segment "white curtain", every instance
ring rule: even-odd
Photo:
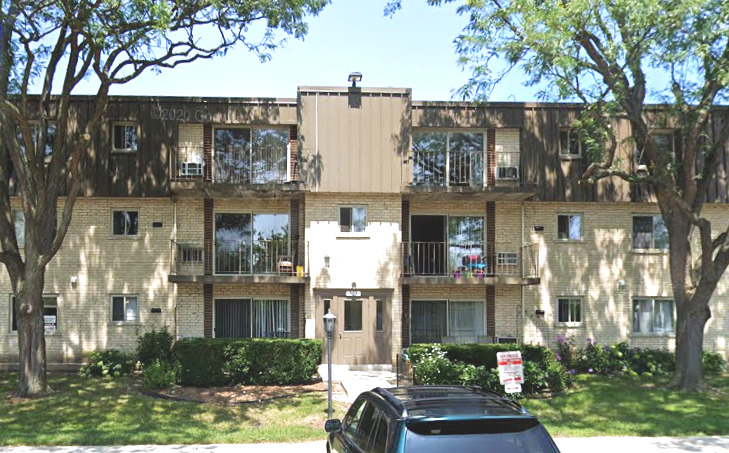
[[[449,305],[449,335],[455,338],[456,343],[476,343],[479,336],[484,335],[484,306],[482,302],[468,301],[451,301]]]
[[[253,337],[273,337],[284,338],[289,336],[288,319],[288,301],[284,300],[254,300],[253,305]]]

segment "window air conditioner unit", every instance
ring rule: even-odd
[[[180,168],[180,176],[203,176],[203,164],[198,162],[182,162]]]
[[[497,166],[497,179],[507,179],[514,180],[519,178],[519,166]]]

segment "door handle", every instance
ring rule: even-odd
[[[342,337],[341,331],[339,334],[339,339],[343,338]]]

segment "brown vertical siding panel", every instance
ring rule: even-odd
[[[401,207],[401,234],[402,252],[401,264],[403,267],[403,274],[410,274],[410,252],[409,248],[410,236],[410,204],[409,200],[402,200]]]
[[[487,130],[486,145],[487,178],[487,185],[492,187],[495,183],[496,179],[496,165],[495,142],[495,129],[491,128]]]
[[[204,236],[203,240],[204,248],[204,271],[205,275],[213,275],[213,246],[214,200],[207,197],[204,201]]]
[[[410,346],[410,285],[402,285],[402,315],[401,319],[402,331],[402,337],[401,339],[403,348],[406,348]]]
[[[496,235],[495,202],[486,202],[486,243],[487,265],[487,273],[492,275],[495,271],[496,259]]]
[[[212,125],[208,123],[203,125],[203,145],[204,167],[204,181],[212,181],[213,159],[213,150]]]
[[[492,337],[496,336],[495,327],[496,323],[495,316],[496,311],[495,308],[495,286],[486,286],[486,335]]]
[[[300,243],[300,225],[301,227],[300,218],[300,201],[297,197],[290,201],[290,209],[289,216],[291,239],[296,249],[291,251],[294,255],[293,258],[295,265],[303,265],[303,258],[305,255],[305,250]]]
[[[299,157],[298,127],[295,125],[290,125],[289,128],[289,133],[290,155],[289,159],[290,177],[290,181],[299,181],[299,176],[298,155]]]
[[[204,284],[203,287],[204,308],[203,313],[203,318],[204,338],[212,338],[213,334],[213,284]]]

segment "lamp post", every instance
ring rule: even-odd
[[[324,324],[324,328],[327,338],[327,357],[328,373],[327,371],[328,379],[328,419],[332,419],[332,360],[331,355],[332,345],[332,336],[334,331],[336,316],[331,313],[331,309],[329,309],[328,313],[323,316]]]

